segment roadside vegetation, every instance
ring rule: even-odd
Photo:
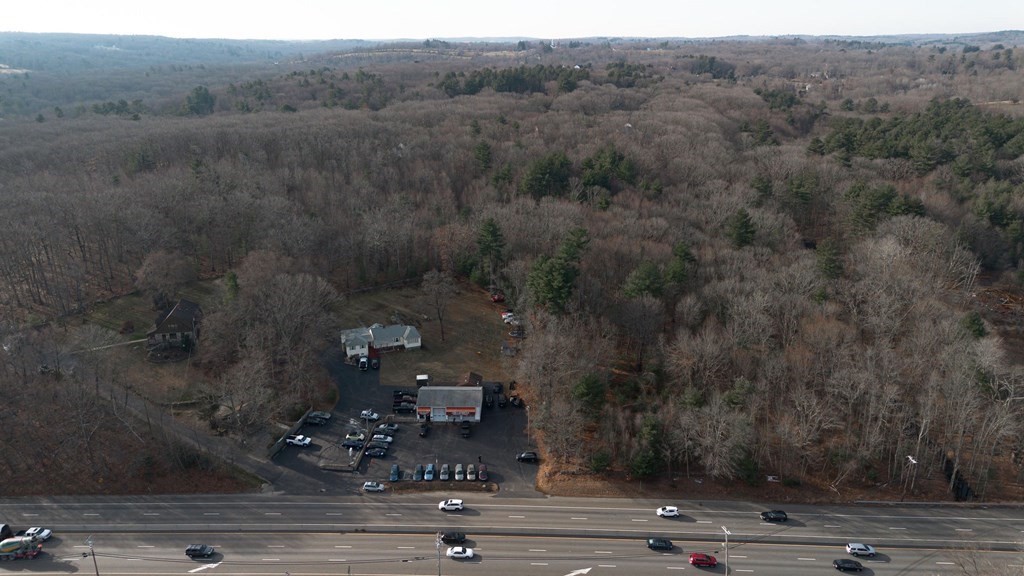
[[[0,302],[3,387],[15,390],[0,411],[5,428],[24,429],[50,418],[59,399],[75,427],[60,437],[72,458],[48,461],[44,476],[120,460],[118,437],[130,445],[144,440],[116,407],[46,396],[120,387],[119,373],[94,355],[72,357],[67,327],[92,317],[86,342],[115,342],[145,333],[136,313],[127,327],[99,312],[126,296],[159,306],[202,282],[218,287],[196,295],[206,312],[203,339],[191,366],[209,385],[197,399],[213,431],[244,436],[326,400],[319,354],[335,342],[347,293],[422,282],[443,336],[446,298],[458,283],[501,287],[527,334],[512,365],[550,473],[638,479],[690,477],[758,487],[771,475],[787,485],[841,494],[846,487],[914,493],[927,478],[947,486],[946,498],[1019,498],[1024,304],[1024,107],[1018,97],[1023,38],[1007,35],[878,42],[772,38],[754,42],[592,42],[459,45],[435,41],[287,55],[276,63],[214,61],[183,71],[159,67],[93,71],[89,92],[29,61],[0,62],[21,71],[0,75],[0,196]],[[19,435],[0,437],[4,453],[24,453],[35,440]],[[48,367],[75,366],[57,377]]]

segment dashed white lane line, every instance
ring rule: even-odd
[[[697,520],[696,523],[705,524],[709,524],[713,522],[709,520],[708,520]]]
[[[732,556],[731,554],[731,558],[736,558],[745,559],[748,557],[744,555],[737,555],[733,554]]]
[[[593,552],[596,554],[611,554],[614,552],[610,551],[601,551],[600,550]]]
[[[207,516],[217,516],[220,514],[216,512],[207,512],[202,515]]]
[[[101,514],[95,513],[84,513],[83,516],[98,516]]]
[[[39,515],[36,513],[23,513],[22,515],[26,517],[34,517]]]
[[[325,514],[328,516],[342,516],[343,514],[344,513],[336,512],[329,512]]]
[[[936,564],[939,565],[955,565],[955,563],[953,562],[941,561],[937,561]]]
[[[686,568],[687,567],[671,566],[667,566],[666,568],[670,570],[685,570]]]
[[[507,517],[509,518],[516,519],[523,519],[526,517],[522,515],[511,515]]]
[[[735,569],[736,572],[749,572],[751,573],[755,571],[751,569],[750,569]]]
[[[649,520],[647,519],[631,519],[631,521],[636,522],[646,522]]]
[[[267,545],[268,548],[283,548],[286,546],[282,545]]]
[[[802,561],[816,561],[816,559],[814,558],[798,557],[797,560]]]
[[[141,548],[153,548],[156,546],[150,545],[139,545],[136,547]]]
[[[336,545],[333,547],[338,548],[349,549],[353,547],[350,545]]]
[[[157,513],[143,513],[144,516],[158,516],[161,514]]]
[[[532,552],[547,552],[547,550],[545,549],[530,549],[527,551]]]
[[[598,564],[598,567],[607,568],[613,568],[617,567],[616,565],[604,564]]]
[[[398,546],[395,548],[400,549],[415,549],[415,547],[413,546]]]
[[[280,559],[278,558],[263,558],[262,561],[280,561]]]
[[[841,528],[841,525],[824,525],[825,528]]]
[[[546,566],[550,564],[546,563],[545,563],[531,562],[530,565],[535,566]]]
[[[345,562],[348,560],[346,559],[335,559],[333,558],[328,560],[331,562]]]
[[[588,518],[586,517],[571,517],[572,520],[588,520]]]
[[[400,513],[386,513],[386,516],[402,516],[402,514]]]
[[[973,530],[974,529],[966,528],[958,528],[954,530],[958,532],[972,532]]]
[[[263,514],[270,516],[279,516],[282,514],[278,512],[266,512]]]
[[[889,527],[889,530],[906,530],[906,528],[902,527]]]

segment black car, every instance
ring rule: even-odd
[[[850,559],[837,559],[833,561],[833,567],[840,571],[846,571],[850,570],[855,571],[860,571],[863,569],[863,565],[858,561]]]
[[[788,520],[788,516],[784,511],[778,510],[773,510],[769,511],[763,512],[760,515],[761,520],[767,522],[784,522]]]
[[[353,440],[347,440],[342,443],[342,447],[347,448],[360,449],[363,447],[363,443],[361,441]]]
[[[460,426],[462,438],[469,438],[471,430],[471,424],[467,421],[463,421]]]
[[[381,448],[373,448],[365,452],[365,455],[369,457],[384,457],[386,454],[386,450]]]
[[[503,385],[500,383],[495,383],[493,386],[493,393],[495,394],[499,394],[504,391],[503,390]]]
[[[375,369],[379,369],[380,365],[380,359],[375,357],[376,358],[371,358],[370,362],[371,368]]]
[[[216,548],[203,544],[193,544],[188,546],[185,551],[185,555],[191,558],[201,557],[208,558],[214,554]]]
[[[661,538],[647,538],[647,545],[649,549],[656,550],[671,550],[675,547],[669,539]]]
[[[405,390],[394,390],[393,392],[393,396],[396,397],[411,396],[415,396],[415,393]]]
[[[388,443],[380,441],[372,441],[365,446],[369,449],[381,449],[386,450],[391,446]]]
[[[417,464],[416,468],[415,468],[413,477],[414,481],[422,481],[424,477],[424,466],[421,464]]]
[[[507,399],[505,395],[503,394],[498,394],[498,398],[497,402],[499,408],[504,408],[507,404]]]
[[[444,532],[441,536],[441,542],[448,544],[460,544],[466,541],[466,534],[459,532]]]
[[[425,437],[428,435],[429,431],[429,426],[425,423],[424,423],[420,425],[419,432],[419,436],[421,437]]]
[[[308,425],[321,426],[325,425],[329,422],[326,420],[321,418],[311,417],[307,417],[304,423]]]
[[[393,405],[393,411],[396,413],[411,413],[415,412],[416,408],[415,404],[402,403]]]
[[[516,455],[516,460],[520,462],[538,462],[539,458],[536,452],[524,452]]]
[[[484,396],[484,406],[487,408],[493,408],[494,404],[494,398],[492,395],[488,394]]]

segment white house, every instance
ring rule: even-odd
[[[341,341],[347,357],[367,356],[371,347],[380,350],[407,349],[418,349],[422,345],[420,333],[414,326],[398,325],[384,326],[380,324],[374,324],[368,328],[362,328],[350,329],[341,331]]]

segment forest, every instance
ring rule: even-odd
[[[187,448],[151,452],[124,463],[125,443],[141,445],[161,427],[142,427],[112,405],[82,402],[103,387],[128,386],[119,367],[81,356],[67,372],[70,349],[126,339],[114,329],[68,329],[98,304],[141,293],[158,307],[181,286],[208,279],[224,283],[226,297],[205,303],[204,339],[194,363],[209,385],[191,390],[189,400],[233,408],[232,433],[244,434],[318,401],[318,357],[336,339],[332,316],[348,294],[443,272],[466,285],[502,287],[530,332],[515,367],[533,409],[531,423],[549,461],[564,471],[645,478],[688,475],[757,486],[770,474],[790,485],[840,492],[846,487],[896,486],[912,494],[920,477],[939,478],[949,498],[1020,498],[1024,367],[1024,106],[1021,102],[1024,32],[972,36],[853,39],[804,37],[697,41],[598,39],[563,42],[362,44],[283,49],[259,44],[202,51],[198,40],[162,59],[152,45],[129,66],[109,55],[76,65],[66,38],[38,35],[29,41],[49,47],[35,60],[0,51],[0,255],[1,425],[26,430],[61,412],[47,436],[0,435],[4,454],[50,451],[43,466],[28,457],[0,462],[0,476],[19,480],[86,471],[109,482],[80,490],[116,491],[115,473],[155,475],[162,466],[207,469]],[[72,44],[134,46],[113,38],[85,39]],[[0,33],[0,47],[27,40]]]

